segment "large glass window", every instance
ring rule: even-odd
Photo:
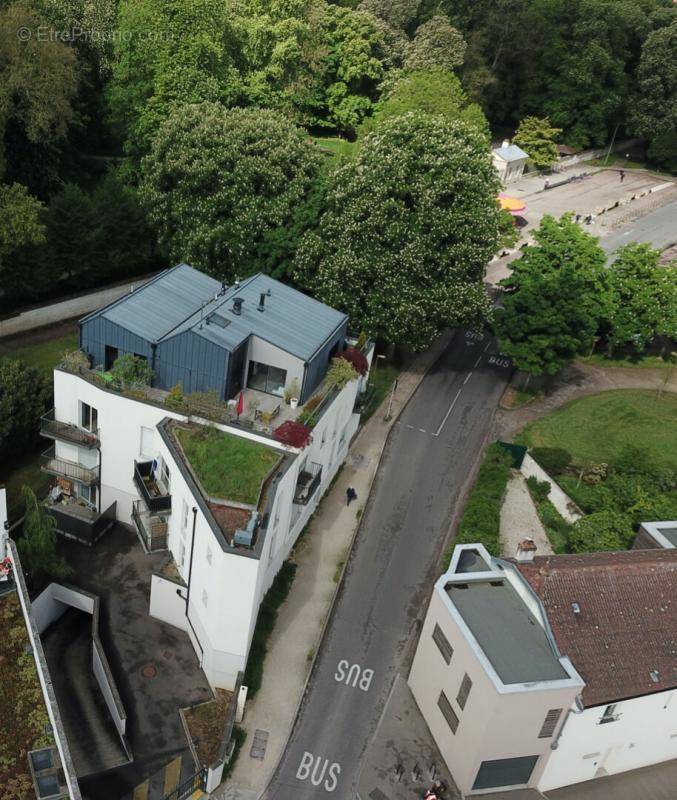
[[[254,361],[249,361],[248,386],[253,389],[283,397],[287,374],[285,370],[269,365]]]
[[[528,784],[538,757],[536,755],[486,761],[482,762],[472,788],[476,791],[486,789]]]

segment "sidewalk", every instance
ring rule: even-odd
[[[298,566],[290,594],[281,608],[268,646],[262,686],[255,698],[246,705],[244,721],[247,735],[234,770],[227,783],[213,794],[213,798],[248,799],[258,797],[268,784],[283,752],[292,729],[328,616],[331,610],[342,575],[379,463],[390,429],[427,372],[450,342],[453,334],[449,331],[440,337],[430,349],[416,358],[408,370],[401,374],[388,422],[384,421],[389,396],[358,434],[350,449],[343,469],[332,490],[322,499],[308,532],[294,550],[294,558]],[[250,755],[255,731],[268,733],[264,757],[256,759]],[[347,486],[355,487],[358,498],[350,507],[346,507],[345,496]]]

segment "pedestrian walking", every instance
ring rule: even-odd
[[[625,173],[625,172],[622,168],[620,171],[620,181],[621,183],[624,181]]]
[[[347,506],[349,506],[352,501],[357,499],[357,493],[355,489],[351,486],[346,489]]]
[[[549,179],[546,179],[544,185],[544,190],[548,190],[550,187],[550,183]]]

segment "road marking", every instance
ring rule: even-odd
[[[500,356],[492,355],[489,359],[489,364],[493,364],[498,366],[502,368],[509,368],[511,364],[510,359]]]
[[[484,349],[483,348],[483,352],[486,352],[489,347],[491,343],[491,341],[488,341]]]
[[[439,427],[436,432],[431,435],[438,437],[443,428],[455,405],[461,393],[461,389],[459,389],[446,414]]]
[[[428,432],[424,429],[420,428],[418,430],[423,433],[427,433]]]
[[[480,363],[482,359],[482,355],[480,355],[477,359],[474,365],[474,368],[477,368]]]
[[[463,383],[463,385],[467,384],[468,381],[472,375],[473,374],[471,370],[467,375]]]
[[[407,428],[412,429],[413,431],[414,426],[410,424],[407,424]]]
[[[325,791],[332,792],[336,789],[341,769],[340,763],[334,762],[330,764],[329,760],[320,756],[314,756],[311,752],[305,751],[302,758],[296,773],[296,778],[301,781],[306,781],[309,777],[313,786],[319,786],[323,783]]]
[[[334,675],[335,680],[340,683],[344,683],[353,688],[358,688],[365,692],[369,690],[374,674],[374,670],[369,668],[363,668],[357,663],[351,665],[347,660],[343,659],[338,662],[337,669]]]

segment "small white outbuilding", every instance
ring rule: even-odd
[[[510,143],[509,140],[504,140],[501,146],[493,149],[492,152],[494,165],[502,182],[507,184],[521,178],[524,172],[527,162],[529,158],[528,154],[516,145]]]

